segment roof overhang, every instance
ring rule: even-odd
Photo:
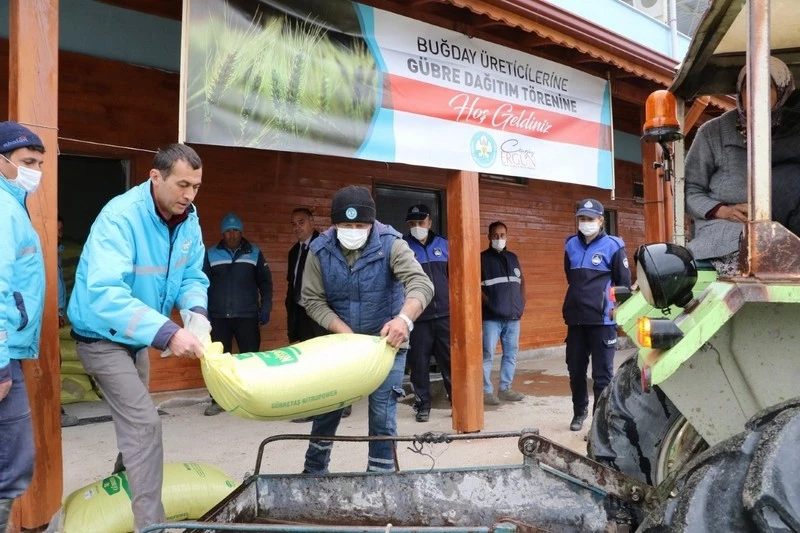
[[[739,71],[745,64],[748,12],[745,8],[745,0],[715,0],[709,8],[696,33],[683,63],[670,89],[678,96],[689,99],[699,95],[734,94]],[[770,0],[770,45],[772,55],[781,59],[790,67],[796,79],[800,79],[800,32],[797,27],[800,8],[797,0]]]
[[[677,65],[674,59],[646,49],[631,41],[589,21],[576,16],[544,0],[439,0],[445,3],[464,8],[502,23],[535,34],[556,44],[573,49],[621,69],[638,77],[646,79],[664,86],[669,86],[675,73]]]

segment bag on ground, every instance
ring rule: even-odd
[[[234,355],[223,353],[221,343],[212,343],[201,362],[203,376],[211,396],[226,410],[240,417],[261,420],[280,420],[311,416],[342,408],[373,393],[387,377],[393,365],[397,350],[389,345],[385,338],[356,334],[334,334],[316,338],[276,350]]]
[[[81,488],[70,494],[63,502],[61,533],[127,533],[134,530],[134,521],[131,507],[130,490],[125,472],[121,472]],[[164,478],[162,488],[162,500],[168,521],[190,520],[199,518],[233,491],[237,484],[222,472],[214,467],[195,463],[169,463],[164,465]]]

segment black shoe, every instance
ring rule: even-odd
[[[583,413],[574,415],[574,416],[570,424],[570,430],[576,432],[582,430],[583,424],[589,414],[585,410]]]
[[[352,405],[347,405],[343,410],[342,414],[342,418],[346,418],[350,416],[352,413]]]
[[[303,418],[292,419],[291,422],[297,423],[301,423],[312,422],[314,418],[312,415],[311,417],[307,417]]]
[[[115,462],[114,470],[112,471],[112,475],[117,474],[126,470],[126,468],[123,462],[123,458],[121,452],[119,452]]]
[[[416,413],[416,417],[415,417],[417,422],[429,422],[430,410],[429,408],[419,408]]]

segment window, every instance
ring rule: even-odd
[[[408,233],[408,227],[406,223],[406,215],[409,207],[418,204],[425,204],[431,209],[432,230],[441,235],[446,236],[446,223],[442,204],[441,191],[428,189],[421,189],[390,185],[375,185],[377,218],[380,222],[390,225],[399,232],[404,234]]]
[[[610,210],[606,209],[604,213],[604,228],[607,234],[612,235],[618,235],[617,212],[616,210]]]

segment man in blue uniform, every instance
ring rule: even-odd
[[[618,334],[612,312],[614,305],[609,298],[609,287],[614,286],[630,286],[631,278],[624,243],[619,237],[608,235],[604,230],[604,207],[598,200],[587,199],[580,202],[576,214],[579,232],[566,240],[564,265],[568,284],[568,288],[563,306],[563,316],[568,329],[566,344],[566,358],[570,379],[574,415],[570,425],[571,431],[580,431],[588,414],[588,395],[586,374],[591,356],[594,404],[613,376],[613,362]]]
[[[406,220],[409,227],[409,234],[403,237],[415,255],[417,260],[434,285],[434,298],[417,320],[414,329],[411,333],[408,354],[410,366],[410,379],[416,398],[414,408],[416,412],[416,421],[425,423],[429,420],[431,405],[430,378],[430,356],[433,355],[440,371],[448,398],[452,397],[450,370],[449,267],[449,250],[448,241],[431,230],[432,222],[429,206],[423,204],[411,206],[408,210]]]
[[[260,249],[242,236],[243,228],[242,220],[233,211],[224,216],[221,223],[222,239],[217,245],[208,249],[203,269],[209,279],[208,308],[210,322],[212,327],[211,336],[213,341],[222,343],[225,351],[230,354],[235,337],[239,353],[259,352],[261,341],[260,327],[269,323],[272,306],[273,285],[271,272]],[[212,403],[204,411],[205,416],[215,416],[224,410],[212,399]]]
[[[40,336],[45,295],[45,276],[43,256],[39,237],[34,229],[26,208],[26,196],[38,188],[42,176],[41,169],[44,159],[44,149],[41,139],[29,129],[15,122],[0,122],[0,531],[5,533],[13,500],[25,493],[32,477],[34,465],[34,441],[29,402],[21,366],[21,360],[38,358]]]
[[[164,462],[161,423],[157,410],[148,392],[149,374],[148,346],[161,350],[169,348],[175,356],[196,358],[204,356],[204,346],[193,334],[179,326],[169,318],[174,306],[206,315],[208,280],[202,269],[205,252],[199,221],[193,202],[202,181],[202,162],[195,150],[183,144],[172,144],[156,153],[148,181],[109,201],[95,220],[80,258],[68,311],[78,355],[85,369],[99,384],[111,410],[119,449],[126,468],[136,531],[166,520],[161,495]]]

